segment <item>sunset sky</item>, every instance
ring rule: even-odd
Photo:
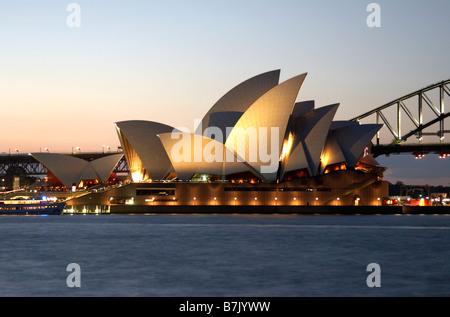
[[[289,1],[244,0],[212,1],[75,1],[81,8],[81,27],[70,28],[65,21],[70,13],[65,10],[72,1],[52,0],[1,0],[0,5],[0,101],[2,112],[0,128],[0,152],[36,152],[49,148],[51,152],[71,152],[72,147],[80,147],[82,151],[102,151],[102,145],[110,146],[115,152],[119,143],[113,122],[136,119],[162,122],[175,127],[184,126],[193,130],[194,119],[201,119],[215,102],[230,89],[246,79],[270,70],[281,69],[281,82],[304,72],[309,74],[297,100],[316,100],[316,107],[341,103],[335,119],[347,120],[401,96],[450,77],[449,51],[450,4],[448,0],[417,1],[413,0],[377,1],[381,8],[381,28],[369,28],[366,23],[368,1],[355,0]],[[390,181],[450,185],[450,160],[439,160],[436,155],[417,162],[412,155],[377,159],[389,169],[385,178]]]

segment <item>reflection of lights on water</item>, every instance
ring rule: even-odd
[[[426,154],[416,154],[415,159],[422,159],[425,155]]]

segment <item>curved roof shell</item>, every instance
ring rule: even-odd
[[[212,126],[211,117],[212,114],[218,112],[238,112],[243,113],[259,98],[272,88],[279,84],[280,70],[274,70],[272,71],[266,72],[253,77],[241,83],[229,91],[214,104],[201,121],[201,130],[199,126],[196,131],[196,134],[202,134],[206,128]]]
[[[338,128],[332,130],[333,137],[335,137],[340,147],[345,159],[347,166],[354,167],[363,154],[365,149],[379,130],[384,126],[380,124],[370,124],[358,125],[360,124],[353,125],[349,125]]]
[[[78,185],[81,180],[81,174],[83,170],[89,166],[89,162],[85,160],[68,155],[59,154],[51,153],[32,153],[31,155],[55,175],[61,182],[67,188],[71,188],[73,184]]]
[[[226,93],[207,113],[194,133],[184,133],[164,124],[148,121],[126,121],[116,123],[117,132],[134,181],[150,178],[154,180],[163,180],[172,172],[176,172],[180,180],[189,180],[196,174],[211,174],[224,176],[249,171],[268,183],[283,179],[286,173],[304,169],[308,170],[311,177],[324,172],[328,165],[345,162],[348,167],[355,167],[365,148],[382,125],[362,125],[349,121],[332,121],[340,104],[332,105],[316,109],[314,100],[296,102],[300,90],[308,73],[294,77],[279,84],[280,70],[275,70],[258,75],[243,82]],[[92,172],[91,167],[86,167],[83,172],[87,175]],[[221,154],[223,159],[217,160]],[[95,167],[98,175],[99,167]]]
[[[306,73],[287,80],[270,90],[257,100],[240,118],[231,132],[225,144],[231,150],[238,156],[244,158],[248,164],[262,176],[267,182],[274,182],[277,178],[277,171],[271,172],[264,172],[264,164],[259,157],[253,161],[249,157],[259,152],[258,146],[261,142],[263,137],[267,137],[267,149],[275,149],[280,155],[290,117],[300,90],[307,75]],[[248,129],[256,129],[256,142],[237,142],[242,136],[242,131],[248,131]],[[260,128],[266,128],[267,132],[274,128],[278,129],[278,138],[274,141],[278,144],[272,144],[272,135],[262,136]],[[243,143],[246,143],[242,146],[239,146]]]
[[[135,120],[131,121],[116,122],[116,127],[122,147],[124,151],[128,166],[132,175],[139,174],[142,180],[146,175],[153,180],[163,180],[173,169],[168,156],[157,135],[161,133],[171,132],[175,129],[170,126],[156,122]]]
[[[321,168],[321,173],[325,170],[327,166],[340,163],[346,163],[347,166],[354,167],[363,154],[365,149],[372,139],[382,126],[377,124],[370,124],[360,125],[359,123],[351,121],[333,121],[330,128],[324,149]]]
[[[113,155],[108,155],[97,159],[90,162],[90,164],[95,171],[98,176],[99,181],[103,183],[107,181],[114,169],[117,165],[124,155],[125,154],[111,154]]]
[[[346,163],[346,159],[339,143],[333,131],[330,131],[328,135],[326,143],[323,152],[321,164],[321,173],[323,173],[328,166],[340,163]]]
[[[309,111],[300,115],[294,119],[293,128],[293,138],[292,151],[282,163],[283,168],[282,173],[303,169],[307,168],[311,176],[316,176],[319,172],[320,164],[325,144],[330,126],[340,104],[336,104]]]
[[[217,175],[223,176],[243,172],[251,170],[241,159],[236,157],[232,152],[227,149],[223,143],[207,137],[191,133],[173,132],[175,133],[167,133],[159,134],[159,137],[180,180],[190,180],[195,174],[199,173]]]
[[[122,154],[109,155],[89,162],[89,161],[69,155],[50,153],[31,153],[30,155],[32,156],[49,170],[57,177],[66,188],[70,188],[74,183],[77,187],[81,180],[95,179],[102,183],[106,182],[109,176],[113,171],[117,164],[123,156]]]

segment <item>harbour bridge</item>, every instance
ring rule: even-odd
[[[450,116],[450,112],[445,112],[445,104],[446,98],[450,97],[449,79],[429,86],[406,95],[354,118],[351,120],[358,122],[384,124],[382,128],[371,145],[371,153],[375,156],[408,153],[412,153],[419,159],[428,154],[436,154],[443,158],[450,156],[450,143],[445,143],[445,137],[450,131],[445,129],[445,120]]]
[[[371,144],[371,152],[374,157],[385,155],[408,153],[413,154],[419,159],[428,154],[436,154],[443,158],[450,156],[450,143],[445,143],[445,137],[450,131],[445,129],[445,120],[450,116],[450,112],[445,112],[445,102],[450,96],[450,79],[429,86],[411,93],[356,117],[351,120],[363,123],[383,123],[383,128],[378,132],[376,137]],[[0,155],[0,175],[23,175],[32,176],[47,175],[47,169],[30,155],[16,153]],[[109,151],[90,153],[74,152],[67,154],[90,161],[108,155],[117,154]],[[129,172],[125,157],[123,157],[113,171],[118,175],[125,174]]]

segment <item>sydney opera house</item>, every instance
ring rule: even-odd
[[[88,199],[102,205],[118,205],[123,204],[143,206],[232,205],[250,206],[277,205],[281,206],[336,205],[379,205],[383,198],[388,196],[388,184],[382,180],[384,169],[369,153],[369,145],[382,125],[333,120],[340,104],[317,107],[314,101],[296,101],[307,74],[297,76],[280,83],[280,70],[275,70],[258,75],[243,82],[229,91],[214,104],[199,123],[195,131],[185,131],[161,123],[149,121],[126,121],[114,123],[124,154],[106,156],[97,162],[63,162],[56,157],[45,153],[33,155],[58,179],[66,186],[77,185],[84,180],[95,180],[99,183],[106,182],[118,161],[124,155],[130,172],[128,184],[105,192],[88,195],[74,200],[72,204],[88,203]]]

